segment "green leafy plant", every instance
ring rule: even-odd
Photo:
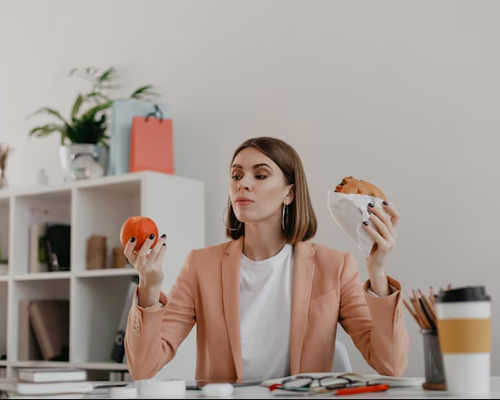
[[[108,146],[109,137],[106,133],[107,129],[107,118],[106,111],[110,109],[114,101],[108,93],[121,88],[113,82],[116,80],[116,69],[112,67],[103,70],[95,67],[75,68],[69,72],[69,76],[78,76],[90,82],[90,89],[87,93],[80,92],[74,101],[69,118],[64,118],[61,113],[50,107],[43,107],[29,116],[44,114],[54,117],[57,121],[30,129],[29,136],[44,137],[57,132],[61,134],[61,145],[72,143],[101,144]],[[152,84],[138,87],[128,98],[132,99],[138,99],[151,100],[159,95],[153,91]]]

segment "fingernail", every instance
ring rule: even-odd
[[[387,206],[388,205],[390,204],[388,202],[384,200],[383,203],[383,204]]]
[[[154,239],[155,235],[153,234],[152,233],[149,237],[149,239],[152,239],[150,240]]]
[[[372,211],[369,209],[367,209],[368,213],[371,214],[372,214]]]
[[[367,221],[363,221],[363,224],[366,226],[368,226],[368,222]]]
[[[166,242],[165,244],[164,242],[162,246],[166,246]]]
[[[368,206],[372,208],[374,207],[374,204],[373,203],[369,203]]]
[[[164,239],[165,237],[166,239],[166,234],[164,234],[160,237]]]
[[[131,239],[131,242],[135,242],[136,240],[135,236],[134,238],[133,236]]]

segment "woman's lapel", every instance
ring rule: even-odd
[[[298,242],[294,248],[294,260],[291,317],[290,342],[290,372],[292,375],[300,373],[300,364],[302,356],[303,343],[307,326],[307,318],[311,295],[315,267],[313,260],[314,250],[310,242]]]
[[[240,299],[239,295],[240,281],[240,264],[242,249],[243,238],[229,242],[225,251],[225,255],[222,261],[222,292],[224,314],[232,353],[236,371],[237,377],[240,381],[243,375],[242,368],[241,340],[240,325]]]

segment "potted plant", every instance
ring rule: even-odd
[[[44,107],[29,116],[45,114],[57,120],[31,129],[29,133],[30,136],[44,137],[54,133],[60,133],[60,159],[65,180],[74,180],[90,178],[106,175],[108,166],[109,146],[107,131],[107,113],[113,105],[114,100],[108,93],[119,88],[114,82],[116,78],[116,69],[112,67],[103,70],[95,67],[75,68],[70,71],[69,76],[78,76],[90,82],[90,89],[86,92],[79,92],[72,106],[69,118],[64,118],[61,113],[50,107]],[[138,88],[128,97],[132,99],[148,99],[158,96],[152,90],[152,85],[146,85]]]

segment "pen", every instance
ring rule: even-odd
[[[433,319],[429,310],[422,297],[421,296],[418,300],[419,303],[424,314],[427,319],[427,320],[430,325],[432,330],[436,331],[437,329]]]
[[[359,387],[349,388],[338,389],[335,393],[335,395],[345,395],[354,394],[365,393],[374,392],[385,391],[389,389],[389,386],[385,384],[381,384],[383,385],[371,385]]]

